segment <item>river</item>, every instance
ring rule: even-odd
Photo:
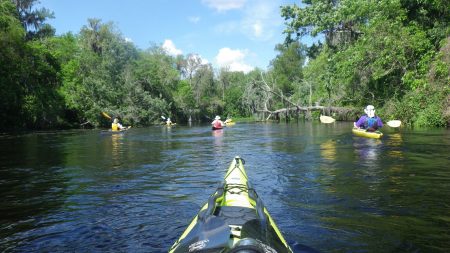
[[[83,130],[40,132],[0,135],[0,198],[0,252],[166,252],[221,181],[229,164],[236,155],[242,157],[250,180],[290,245],[297,250],[308,248],[323,252],[450,252],[450,129],[426,129],[420,130],[383,128],[385,135],[379,140],[356,137],[350,132],[352,122],[338,122],[331,124],[304,122],[287,124],[239,123],[219,131],[211,131],[208,125],[133,128],[124,134],[111,134],[97,130]]]

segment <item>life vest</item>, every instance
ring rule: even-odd
[[[364,128],[372,128],[376,129],[378,128],[377,119],[376,117],[371,118],[367,116],[365,121],[364,122]]]
[[[118,131],[119,129],[118,124],[116,123],[112,123],[112,127],[111,125],[112,131]]]

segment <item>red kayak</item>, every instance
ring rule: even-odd
[[[224,128],[222,127],[214,127],[213,125],[212,130],[220,130]]]

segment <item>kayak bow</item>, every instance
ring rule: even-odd
[[[250,184],[243,166],[244,162],[240,157],[236,156],[231,163],[225,176],[223,184],[209,197],[208,201],[194,218],[178,240],[173,245],[169,251],[170,253],[187,252],[241,252],[241,250],[248,252],[267,252],[276,253],[287,252],[291,253],[292,251],[265,207],[255,191]]]

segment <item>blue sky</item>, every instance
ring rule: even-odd
[[[301,1],[287,0],[144,0],[53,0],[40,0],[40,7],[44,7],[54,12],[55,18],[48,21],[55,28],[58,35],[68,32],[78,33],[83,26],[87,24],[87,18],[97,18],[105,22],[113,22],[124,38],[131,40],[138,48],[146,49],[155,44],[162,45],[171,55],[182,54],[198,54],[205,62],[212,63],[215,68],[228,66],[230,70],[234,70],[247,72],[256,67],[266,69],[276,54],[274,46],[284,41],[283,31],[285,27],[283,19],[280,15],[280,5],[297,4]]]

